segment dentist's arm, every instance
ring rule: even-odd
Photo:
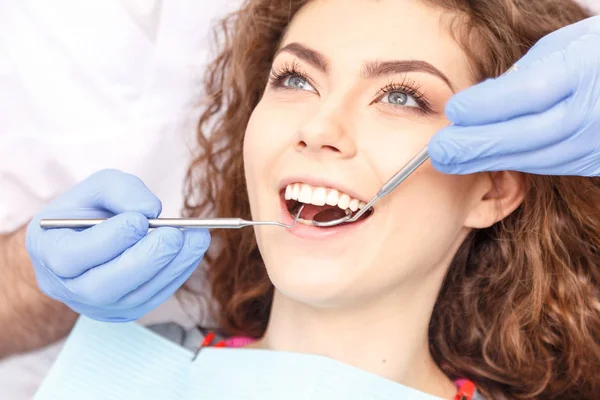
[[[36,282],[30,259],[25,248],[25,235],[26,229],[22,228],[12,233],[0,236],[0,359],[11,355],[36,349],[57,341],[68,333],[76,319],[77,315],[65,305],[44,295],[38,288]]]
[[[462,174],[482,171],[513,170],[535,174],[554,175],[600,176],[600,15],[559,30],[543,38],[517,64],[517,70],[499,78],[486,81],[454,96],[446,106],[446,115],[454,125],[440,131],[432,140],[429,147],[432,164],[441,172]]]

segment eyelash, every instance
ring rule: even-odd
[[[420,111],[426,113],[430,113],[433,111],[426,94],[416,82],[405,75],[400,83],[392,81],[385,86],[377,93],[376,98],[379,99],[390,93],[397,92],[402,92],[414,98],[414,99],[420,107]]]
[[[377,92],[376,99],[380,99],[387,94],[395,92],[402,92],[414,98],[420,108],[416,110],[427,114],[433,111],[426,94],[416,82],[405,75],[400,83],[392,81]],[[307,73],[303,72],[297,63],[286,63],[277,70],[273,69],[270,75],[269,81],[272,86],[279,89],[293,90],[297,90],[284,85],[285,80],[292,76],[296,76],[305,80],[316,89],[316,85],[312,82]]]
[[[315,86],[310,79],[306,73],[302,71],[297,63],[286,63],[281,67],[277,70],[272,70],[270,77],[270,84],[276,88],[296,90],[288,87],[284,85],[286,79],[292,76],[297,76],[305,80],[314,87]]]

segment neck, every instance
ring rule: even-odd
[[[269,324],[264,336],[256,346],[269,349],[313,354],[326,356],[408,386],[445,398],[452,398],[456,392],[455,387],[434,362],[429,351],[428,338],[428,325],[443,276],[439,279],[432,279],[429,283],[421,281],[417,284],[411,284],[358,306],[329,308],[317,307],[300,302],[275,291]]]

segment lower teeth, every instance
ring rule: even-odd
[[[309,226],[316,226],[314,222],[315,218],[320,214],[318,213],[312,218],[314,219],[309,220],[301,218],[298,218],[297,221],[298,223]],[[334,215],[328,220],[330,221],[321,221],[317,219],[318,222],[328,222],[342,218],[339,216]],[[292,210],[294,211],[290,211],[291,216],[296,219],[297,214],[297,210]],[[347,215],[351,215],[352,213],[350,209],[348,209],[343,212]],[[340,209],[339,209],[339,211],[344,211]],[[324,211],[320,212],[323,213]]]
[[[314,224],[312,220],[305,220],[301,218],[297,219],[298,223],[309,226],[314,226]]]

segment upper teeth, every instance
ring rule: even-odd
[[[316,205],[319,206],[327,205],[336,206],[344,210],[349,209],[354,212],[362,208],[367,204],[357,199],[351,198],[350,196],[335,189],[320,187],[315,187],[305,184],[296,183],[287,185],[285,192],[285,199],[288,200],[292,199],[303,203]]]

